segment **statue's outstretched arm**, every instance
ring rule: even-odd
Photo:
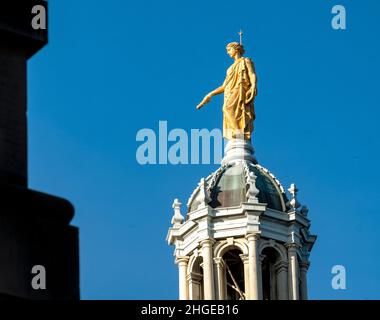
[[[213,96],[220,94],[224,92],[224,85],[221,86],[207,94],[204,98],[200,104],[198,104],[196,108],[199,109],[201,108],[210,101]]]

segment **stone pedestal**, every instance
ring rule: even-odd
[[[238,139],[234,139],[232,140],[228,140],[225,146],[225,155],[222,160],[222,166],[233,162],[237,160],[244,160],[256,164],[257,161],[253,154],[254,154],[254,149],[252,145],[250,140]]]

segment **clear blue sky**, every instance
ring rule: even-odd
[[[217,128],[222,126],[221,96],[198,113],[194,108],[206,92],[221,84],[231,59],[225,54],[225,44],[238,39],[236,32],[241,28],[245,31],[246,54],[255,61],[259,82],[259,94],[257,98],[254,144],[259,162],[273,172],[286,188],[294,181],[299,186],[299,201],[309,206],[313,232],[319,237],[312,253],[309,275],[309,297],[317,299],[380,299],[380,260],[379,256],[380,194],[379,87],[380,61],[379,28],[380,2],[375,0],[355,1],[302,0],[242,1],[238,2],[224,1],[80,1],[50,1],[50,40],[48,46],[29,61],[29,155],[30,187],[67,198],[76,206],[76,216],[72,223],[80,228],[81,296],[85,299],[177,299],[177,268],[173,261],[173,250],[165,241],[172,214],[171,203],[176,196],[185,204],[199,179],[216,169],[217,165],[165,165],[141,166],[136,163],[136,132],[142,128],[158,129],[158,120],[167,120],[169,128]],[[336,31],[331,28],[331,7],[336,4],[344,4],[347,11],[347,31]],[[337,264],[345,265],[347,272],[347,291],[336,291],[331,288],[331,267]]]

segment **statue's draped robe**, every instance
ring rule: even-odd
[[[248,58],[241,57],[228,68],[226,78],[223,85],[224,87],[223,123],[223,136],[227,139],[233,139],[237,138],[241,139],[250,140],[253,129],[253,122],[255,118],[254,105],[254,98],[256,94],[256,85],[253,91],[252,86],[249,76],[249,72],[247,64],[251,64],[253,70],[254,70],[254,66],[251,60]]]

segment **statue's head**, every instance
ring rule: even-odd
[[[233,59],[237,53],[242,56],[243,55],[245,51],[243,45],[237,42],[230,42],[232,43],[228,43],[226,47],[227,52]]]

